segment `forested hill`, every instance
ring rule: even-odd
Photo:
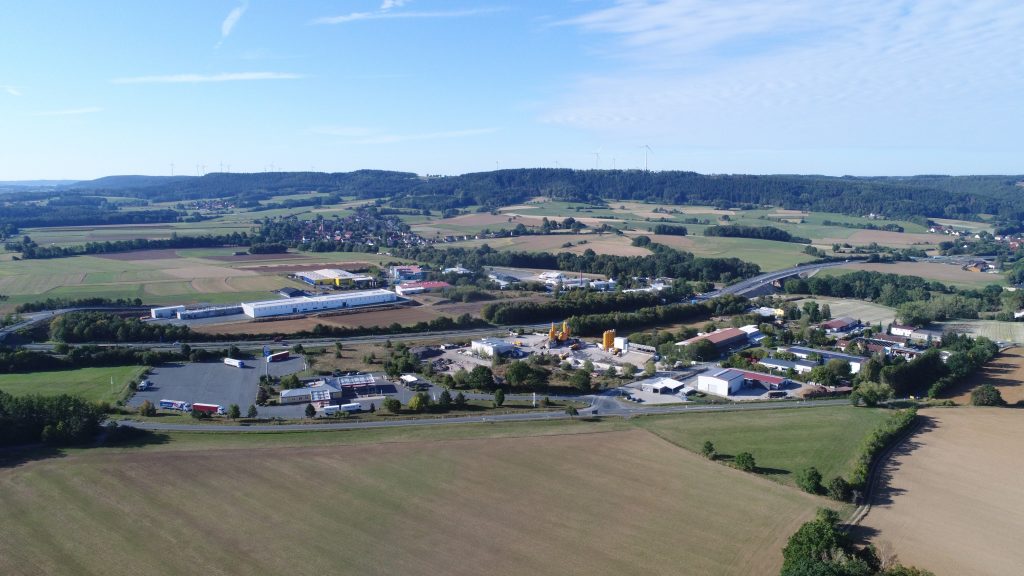
[[[970,218],[979,214],[996,214],[1004,221],[1024,218],[1024,176],[833,177],[809,175],[708,175],[677,171],[657,172],[602,170],[538,169],[518,169],[440,177],[421,177],[411,173],[366,170],[344,173],[287,172],[244,174],[213,173],[202,177],[180,177],[130,186],[118,179],[140,177],[113,177],[75,184],[77,190],[117,189],[119,193],[157,201],[167,201],[236,196],[242,201],[296,192],[317,191],[368,198],[391,197],[396,206],[412,208],[491,208],[517,203],[539,195],[567,201],[632,200],[666,204],[700,204],[728,207],[770,205],[784,208],[835,212],[858,215],[874,213],[893,218],[930,217]]]

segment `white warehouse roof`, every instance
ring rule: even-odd
[[[279,315],[303,313],[334,309],[369,305],[395,301],[398,297],[394,292],[378,289],[310,297],[310,296],[263,301],[242,304],[243,312],[250,317],[261,317]]]

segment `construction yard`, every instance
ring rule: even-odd
[[[1003,408],[949,408],[923,411],[926,422],[922,430],[902,445],[884,466],[881,488],[874,499],[875,503],[862,524],[883,556],[896,554],[902,563],[929,569],[939,576],[1019,574],[1024,562],[1024,549],[1020,545],[1020,536],[1024,530],[1024,492],[1020,479],[1024,472],[1024,462],[1020,457],[1020,448],[1024,443],[1024,422],[1019,411]]]
[[[140,447],[67,451],[63,458],[43,459],[0,470],[0,573],[11,575],[104,573],[130,575],[150,572],[157,565],[164,574],[194,574],[197,566],[216,574],[319,574],[414,573],[431,575],[606,574],[765,574],[779,571],[784,542],[825,500],[710,461],[620,421],[440,426],[425,430],[373,430],[336,433],[163,435]]]

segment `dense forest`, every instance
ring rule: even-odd
[[[569,201],[633,200],[661,204],[699,204],[735,208],[769,205],[790,209],[835,212],[854,215],[879,214],[889,218],[935,217],[968,218],[981,214],[996,214],[1001,221],[1020,220],[1024,213],[1024,201],[1020,197],[1022,176],[829,177],[814,175],[704,175],[692,172],[672,171],[537,169],[498,170],[445,177],[423,177],[410,173],[364,170],[347,173],[300,172],[241,174],[212,173],[201,177],[178,178],[125,185],[116,177],[76,184],[74,189],[95,194],[105,191],[155,201],[172,201],[233,197],[255,200],[298,192],[316,191],[365,198],[394,198],[394,206],[414,209],[495,208],[540,196]]]
[[[707,236],[728,237],[748,238],[786,242],[793,242],[807,244],[811,243],[810,239],[794,236],[784,230],[769,226],[719,225],[715,225],[704,229],[703,235]]]

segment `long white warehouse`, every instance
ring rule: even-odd
[[[393,292],[385,290],[368,290],[362,291],[311,297],[302,297],[247,303],[242,303],[242,310],[245,315],[255,318],[284,315],[309,313],[328,310],[349,308],[393,302],[397,300],[397,295]]]

